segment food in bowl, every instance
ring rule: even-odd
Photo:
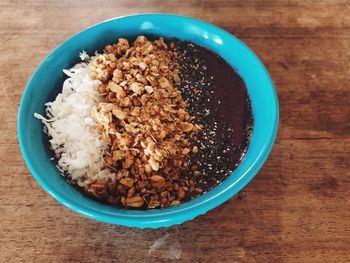
[[[91,196],[112,205],[138,209],[163,208],[176,205],[196,197],[210,190],[224,180],[240,162],[248,146],[252,125],[252,114],[249,97],[244,82],[230,65],[210,50],[191,42],[162,38],[152,41],[143,36],[138,36],[131,46],[126,39],[120,38],[118,43],[106,46],[103,53],[90,56],[84,52],[80,56],[83,61],[64,73],[69,77],[64,81],[62,92],[58,94],[55,100],[46,104],[46,117],[35,114],[44,124],[58,169],[72,183]]]

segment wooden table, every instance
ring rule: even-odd
[[[350,262],[350,110],[350,0],[302,1],[279,0],[215,1],[204,0],[192,1],[70,1],[12,1],[0,0],[0,167],[0,262],[346,262]],[[39,63],[51,50],[68,37],[88,26],[112,17],[142,12],[170,12],[199,18],[220,26],[245,41],[261,58],[270,72],[276,85],[280,103],[280,127],[276,143],[266,164],[252,182],[238,195],[219,207],[190,222],[166,229],[150,230],[130,229],[98,222],[83,217],[65,208],[47,194],[32,177],[22,159],[17,140],[16,127],[17,110],[23,90],[29,78]]]

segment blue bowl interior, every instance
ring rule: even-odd
[[[20,106],[18,122],[18,131],[20,146],[25,160],[32,174],[45,190],[63,204],[79,213],[98,220],[123,225],[141,227],[158,227],[181,223],[204,213],[225,201],[239,191],[254,177],[265,161],[273,145],[278,125],[278,101],[271,79],[262,63],[251,50],[235,37],[216,27],[201,21],[189,18],[170,15],[152,14],[154,15],[138,15],[113,19],[94,26],[74,36],[55,49],[42,63],[33,75],[26,88]],[[251,140],[247,153],[238,167],[226,180],[209,192],[191,201],[172,208],[158,210],[138,211],[115,208],[95,201],[83,194],[65,181],[59,174],[54,161],[50,161],[51,154],[48,148],[47,137],[42,131],[43,125],[32,116],[36,112],[44,115],[44,104],[54,99],[58,92],[63,81],[62,69],[69,68],[79,61],[79,53],[84,50],[91,54],[98,50],[102,50],[105,45],[115,42],[120,36],[133,40],[138,35],[174,37],[195,42],[210,49],[224,58],[244,79],[251,99],[254,118],[254,126]]]

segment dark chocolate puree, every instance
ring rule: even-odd
[[[204,125],[204,129],[198,136],[194,143],[199,147],[199,153],[191,155],[191,161],[192,165],[198,165],[202,174],[194,178],[198,185],[206,192],[224,180],[238,165],[246,152],[250,138],[253,120],[250,101],[244,81],[226,61],[211,51],[203,47],[190,42],[185,42],[178,40],[172,40],[175,44],[175,48],[180,54],[179,62],[181,83],[179,88],[181,91],[184,99],[188,104],[188,110],[191,115],[196,117],[196,122]]]

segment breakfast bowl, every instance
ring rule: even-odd
[[[130,227],[149,228],[167,227],[176,224],[180,224],[203,214],[226,201],[233,196],[250,182],[265,162],[272,148],[277,133],[279,112],[277,95],[270,77],[265,67],[255,54],[242,42],[232,35],[217,27],[202,21],[187,17],[165,14],[142,14],[137,15],[115,18],[93,26],[77,34],[60,45],[47,56],[37,69],[31,78],[25,90],[20,104],[18,118],[18,135],[20,147],[25,161],[31,173],[42,187],[52,196],[62,204],[78,213],[93,219],[109,223],[123,225]],[[121,37],[132,39],[139,35],[158,36],[190,41],[205,47],[222,57],[228,64],[232,66],[245,82],[251,102],[253,117],[253,126],[250,143],[247,151],[237,167],[226,179],[209,191],[194,199],[176,206],[160,209],[138,210],[130,210],[111,206],[97,201],[89,197],[67,182],[61,175],[52,159],[46,135],[43,131],[43,126],[41,122],[34,118],[34,113],[45,114],[45,103],[52,100],[60,91],[59,87],[63,84],[64,76],[62,70],[68,68],[77,63],[79,59],[78,55],[83,50],[90,54]]]

